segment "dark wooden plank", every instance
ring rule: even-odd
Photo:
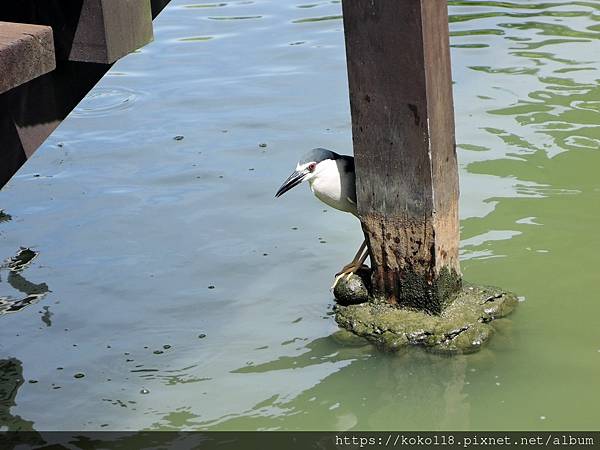
[[[448,30],[447,2],[436,0],[343,0],[343,10],[357,179],[358,210],[371,254],[375,292],[391,302],[436,312],[440,311],[452,291],[460,284],[458,250],[459,233],[458,212],[458,172],[454,139],[454,126]]]
[[[16,23],[0,22],[0,94],[53,70],[56,66],[52,29],[50,27]]]

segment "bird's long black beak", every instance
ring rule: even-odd
[[[276,193],[275,196],[276,198],[282,195],[294,187],[300,184],[303,180],[306,174],[306,171],[294,171],[285,181]]]

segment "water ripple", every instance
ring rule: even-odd
[[[213,8],[224,7],[228,5],[227,3],[214,3],[212,4],[200,4],[184,5],[184,8],[191,8],[189,9],[198,8]]]
[[[260,19],[264,17],[260,15],[255,15],[251,16],[249,15],[247,16],[212,16],[207,18],[210,20],[218,20],[222,21],[235,20],[241,20]]]
[[[334,20],[339,20],[343,18],[343,16],[341,15],[329,15],[331,16],[314,17],[294,20],[292,23],[307,23],[318,22]]]
[[[214,39],[214,37],[212,36],[195,36],[193,37],[181,38],[176,41],[181,42],[203,42],[208,41]]]
[[[71,114],[74,117],[99,117],[108,116],[114,113],[128,110],[132,108],[140,94],[132,90],[121,88],[105,88],[99,87],[88,94]]]

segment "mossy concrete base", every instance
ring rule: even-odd
[[[335,319],[340,326],[358,336],[365,338],[384,350],[396,351],[409,345],[420,345],[432,351],[451,354],[476,352],[488,340],[494,331],[491,322],[507,315],[513,311],[518,302],[517,297],[512,293],[493,287],[484,287],[465,284],[439,315],[433,315],[420,311],[398,307],[369,297],[365,302],[367,287],[361,276],[354,275],[348,280],[341,280],[334,292],[338,301],[335,310]],[[354,304],[353,298],[363,303]],[[358,296],[353,297],[352,292],[359,292]]]

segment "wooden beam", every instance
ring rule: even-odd
[[[153,37],[151,0],[21,0],[8,2],[0,8],[0,20],[15,22],[23,22],[51,26],[54,32],[57,60],[110,64],[150,42]]]
[[[52,29],[50,27],[16,23],[0,22],[0,94],[51,71],[55,69],[56,64]]]
[[[343,9],[357,184],[358,210],[371,255],[374,293],[393,303],[439,313],[454,291],[460,287],[458,202],[459,190],[455,142],[449,43],[447,2],[439,0],[343,0]]]
[[[152,15],[150,0],[84,0],[82,5],[81,12],[68,58],[70,61],[91,62],[110,64],[150,42],[153,38]]]
[[[0,188],[72,110],[118,58],[141,47],[152,40],[152,16],[159,13],[170,0],[20,0],[7,2],[0,7],[0,21],[33,23],[39,25],[54,38],[54,45],[47,44],[56,53],[57,69],[15,87],[14,77],[6,75],[17,69],[26,61],[21,57],[17,60],[0,59],[0,85],[7,87],[7,92],[0,91],[0,180]],[[34,63],[23,66],[28,70],[37,69]],[[19,83],[27,81],[27,77],[21,71]],[[26,36],[33,41],[33,32]]]

